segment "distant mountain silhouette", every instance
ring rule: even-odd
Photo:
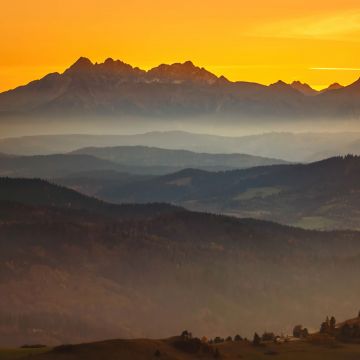
[[[327,88],[321,91],[321,92],[325,92],[331,90],[336,90],[344,88],[344,86],[338,83],[334,83],[332,84]]]
[[[0,94],[0,115],[73,115],[116,116],[120,115],[169,117],[178,116],[209,115],[221,115],[243,117],[302,117],[356,117],[360,115],[359,88],[358,82],[342,88],[337,84],[318,94],[306,84],[295,82],[290,85],[280,81],[269,86],[245,82],[232,82],[223,77],[218,77],[205,69],[196,66],[190,61],[168,65],[163,64],[148,71],[141,70],[118,60],[108,59],[103,63],[93,64],[88,58],[80,58],[62,74],[54,73],[15,89]]]
[[[300,82],[301,81],[294,81],[291,85],[293,88],[299,91],[305,95],[309,96],[313,96],[318,94],[319,92],[316,90],[310,87],[308,84]]]

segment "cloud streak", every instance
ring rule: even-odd
[[[360,68],[355,68],[337,67],[314,67],[309,69],[311,70],[328,71],[360,71]]]
[[[295,18],[266,23],[250,30],[250,35],[270,37],[291,38],[325,39],[347,41],[359,41],[358,35],[360,31],[360,9],[333,14],[325,14],[314,16],[310,16],[299,18]]]

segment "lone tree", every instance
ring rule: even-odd
[[[236,336],[235,334],[234,341],[242,341],[242,337],[238,334]]]
[[[184,330],[181,334],[181,338],[184,340],[188,340],[192,338],[192,333],[186,330]]]
[[[253,342],[252,342],[254,346],[259,346],[261,343],[261,339],[259,335],[255,332],[253,339]]]
[[[307,338],[309,334],[308,330],[307,328],[303,328],[302,325],[296,325],[293,330],[293,336],[296,338]]]
[[[309,336],[309,332],[307,328],[304,328],[302,332],[302,338],[307,338]]]
[[[293,329],[293,336],[296,338],[301,338],[302,333],[303,329],[303,326],[301,325],[296,325]]]

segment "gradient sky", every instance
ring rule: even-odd
[[[253,81],[268,84],[281,79],[285,81],[302,80],[317,88],[324,87],[336,81],[346,85],[360,77],[360,0],[253,0],[249,1],[235,0],[184,0],[180,1],[156,0],[1,0],[0,25],[0,91],[5,90],[41,77],[49,72],[62,71],[82,55],[94,61],[102,61],[109,56],[146,69],[164,63],[192,60],[196,65],[203,66],[218,75],[222,74],[233,80]]]

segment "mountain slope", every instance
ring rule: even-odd
[[[324,312],[331,312],[335,305],[340,318],[353,312],[353,305],[359,297],[356,285],[359,272],[360,234],[355,232],[319,232],[290,228],[271,223],[247,219],[238,219],[192,212],[164,206],[158,211],[159,205],[133,206],[112,206],[112,213],[91,209],[91,199],[84,201],[75,208],[66,207],[56,196],[60,190],[65,201],[67,194],[73,193],[40,181],[6,179],[0,188],[8,195],[0,200],[0,293],[0,345],[32,343],[59,344],[118,337],[162,337],[189,327],[197,334],[213,335],[241,333],[248,336],[260,327],[277,331],[289,331],[299,319],[310,326],[318,326]],[[22,189],[26,204],[20,204],[15,188]]]
[[[348,156],[344,158],[338,157],[306,165],[283,165],[263,167],[235,171],[214,173],[195,170],[187,170],[174,174],[116,187],[110,187],[97,194],[100,198],[117,202],[138,202],[161,201],[179,204],[193,210],[208,211],[244,217],[252,217],[280,222],[286,224],[297,225],[322,229],[347,228],[360,229],[359,217],[360,211],[359,205],[360,161],[359,157]]]

